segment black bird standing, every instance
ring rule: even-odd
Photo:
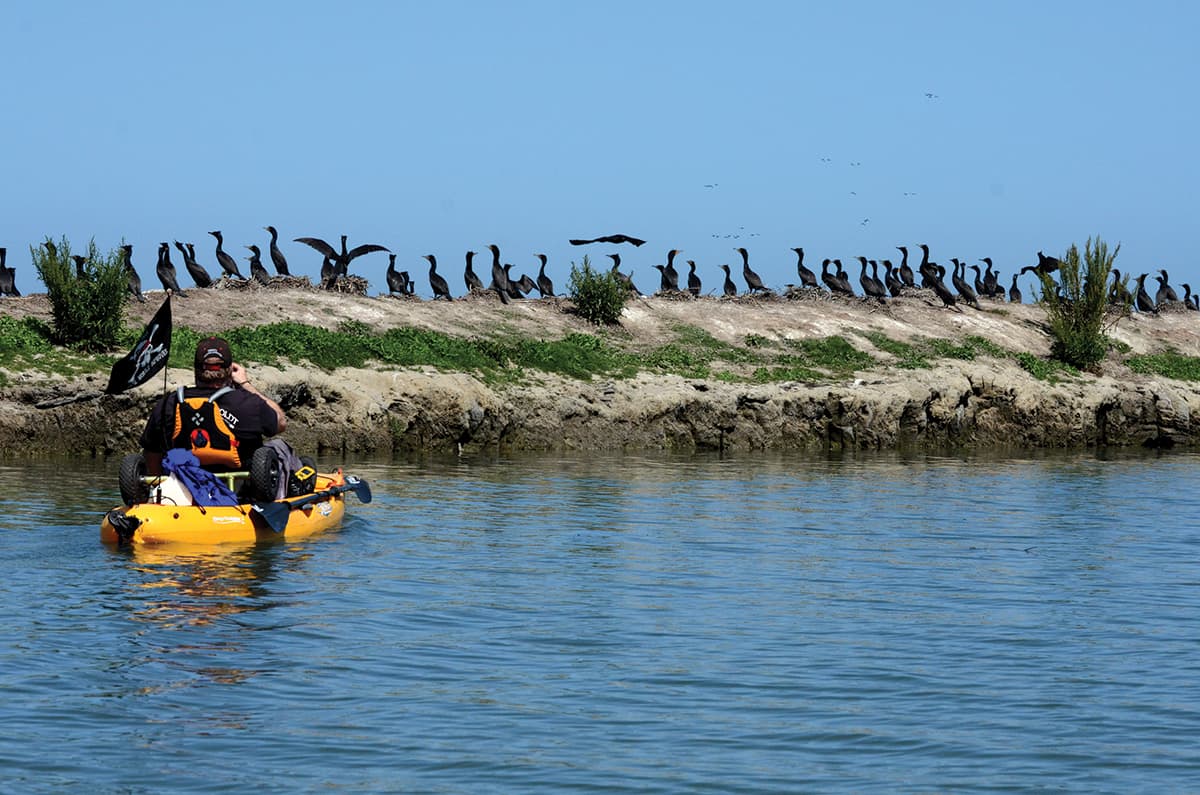
[[[620,254],[613,253],[605,255],[613,259],[613,264],[611,270],[612,274],[622,282],[628,290],[639,296],[643,294],[635,287],[630,274],[626,274],[620,271]]]
[[[185,298],[185,292],[179,287],[174,266],[170,261],[169,246],[166,242],[161,242],[158,251],[158,261],[156,265],[156,273],[164,289]],[[130,257],[132,248],[130,245]]]
[[[429,262],[429,280],[431,289],[433,293],[433,300],[443,298],[449,301],[453,300],[447,283],[444,277],[436,273],[436,259],[434,255],[431,254],[422,256]]]
[[[324,255],[320,271],[320,287],[327,290],[332,289],[336,283],[339,274],[333,259],[328,255]]]
[[[270,281],[270,275],[261,262],[261,251],[257,245],[249,245],[245,247],[252,252],[249,258],[251,278],[263,285],[269,285]]]
[[[1053,272],[1059,270],[1062,264],[1057,258],[1045,256],[1042,251],[1038,251],[1037,254],[1039,262],[1036,266],[1027,266],[1021,269],[1020,274],[1024,274],[1031,271],[1044,275],[1048,275]]]
[[[898,246],[897,248],[902,254],[902,260],[899,266],[899,278],[902,284],[907,287],[915,288],[914,272],[908,264],[908,251],[906,246]]]
[[[966,268],[965,263],[961,263],[957,258],[951,258],[954,269],[952,273],[952,281],[955,287],[959,297],[976,309],[981,309],[975,293],[965,279],[965,272]]]
[[[1023,302],[1023,296],[1017,284],[1018,274],[1014,273],[1012,279],[1012,283],[1008,291],[1009,302],[1019,304]]]
[[[888,290],[892,297],[900,297],[904,286],[902,282],[896,275],[892,262],[888,259],[884,259],[883,264],[885,268],[885,278],[884,280]]]
[[[215,230],[208,233],[216,238],[216,257],[219,265],[225,273],[241,280],[246,280],[241,274],[237,264],[233,257],[223,250],[223,240],[221,231]]]
[[[466,263],[464,273],[464,281],[468,294],[474,293],[476,291],[482,292],[484,287],[480,278],[473,269],[473,260],[476,254],[474,251],[467,251],[465,257]],[[391,259],[394,263],[394,254]]]
[[[195,284],[199,288],[207,288],[211,286],[212,280],[207,272],[196,260],[194,254],[194,247],[191,243],[186,247],[176,240],[174,244],[184,258],[185,267]]]
[[[922,276],[921,287],[927,289],[933,289],[935,283],[940,279],[944,279],[944,268],[940,268],[936,263],[931,263],[929,257],[929,249],[927,244],[918,244],[922,251],[922,260],[918,267],[918,271]]]
[[[866,272],[867,266],[867,259],[863,256],[858,256],[861,268],[859,282],[863,290],[865,299],[875,299],[881,303],[885,303],[885,295],[882,289]]]
[[[496,292],[502,303],[506,304],[510,303],[509,299],[509,295],[511,288],[508,282],[507,272],[500,262],[500,254],[498,246],[489,243],[488,247],[492,254],[493,258],[491,269],[491,281],[490,288]]]
[[[839,291],[836,274],[830,273],[828,269],[832,261],[827,258],[822,261],[822,269],[820,277],[822,281],[832,294]]]
[[[666,266],[658,264],[651,266],[660,271],[660,292],[664,293],[673,291],[677,286],[677,284],[673,286],[673,284],[667,273]]]
[[[804,249],[801,247],[795,247],[791,249],[798,255],[797,267],[797,271],[802,287],[807,288],[820,288],[815,273],[804,265]]]
[[[145,297],[142,292],[141,282],[140,277],[132,265],[131,258],[132,246],[127,244],[121,246],[121,257],[122,265],[127,277],[127,287],[129,292],[140,302],[145,302]]]
[[[936,276],[930,280],[930,287],[943,303],[943,308],[952,308],[961,313],[962,310],[956,306],[956,296],[946,286],[944,282],[945,270],[942,266],[931,263],[925,268]]]
[[[679,285],[679,274],[673,263],[676,256],[681,251],[677,249],[673,249],[668,252],[666,265],[663,270],[664,280],[664,290],[670,289],[677,292],[680,290]],[[671,287],[666,287],[668,281]]]
[[[337,277],[347,275],[349,263],[356,258],[365,254],[379,251],[391,253],[386,247],[376,244],[363,244],[347,251],[347,235],[341,235],[341,252],[337,251],[325,241],[321,239],[309,237],[296,238],[294,242],[299,242],[309,246],[330,259],[332,261],[335,272],[334,283]]]
[[[849,281],[848,275],[843,268],[843,265],[840,259],[834,258],[833,263],[837,269],[835,275],[835,282],[837,286],[837,291],[847,296],[856,297],[852,287]]]
[[[525,297],[524,287],[519,280],[514,280],[511,275],[511,268],[514,266],[510,263],[505,263],[503,266],[506,281],[508,285],[508,294],[510,298],[517,299],[521,299]]]
[[[994,271],[992,261],[990,257],[985,257],[980,260],[986,264],[986,269],[983,282],[985,289],[985,293],[988,297],[1004,299],[1003,290],[999,285],[999,280],[998,271]]]
[[[287,260],[277,245],[278,233],[274,226],[267,226],[263,228],[270,233],[271,237],[269,247],[270,256],[274,267],[278,275],[283,276],[290,276]]]
[[[1160,269],[1161,276],[1156,276],[1155,279],[1159,282],[1160,286],[1155,295],[1155,301],[1157,305],[1161,307],[1166,303],[1174,303],[1179,301],[1177,293],[1169,284],[1169,277],[1166,269]]]
[[[1197,311],[1197,306],[1193,304],[1192,300],[1194,297],[1191,292],[1190,284],[1186,283],[1182,283],[1185,289],[1185,295],[1183,301],[1186,309],[1194,311]]]
[[[721,267],[725,274],[723,286],[723,294],[727,297],[734,297],[739,293],[736,285],[733,281],[730,274],[730,266],[727,264],[722,264]]]
[[[20,293],[15,286],[15,267],[9,268],[5,266],[6,261],[7,249],[0,246],[0,296],[20,297]]]
[[[1157,308],[1154,301],[1146,290],[1144,283],[1148,274],[1143,273],[1137,277],[1136,304],[1138,311],[1145,313],[1157,313]]]
[[[85,268],[87,257],[80,255],[71,255],[71,259],[74,261],[77,279],[83,281],[88,280],[88,275]]]
[[[395,266],[396,254],[389,254],[389,264],[386,273],[386,281],[390,295],[398,293],[402,295],[407,295],[407,279],[402,277],[400,272],[396,271]]]
[[[536,278],[536,286],[542,298],[551,297],[555,297],[555,295],[552,281],[545,273],[547,258],[546,254],[536,254],[535,256],[539,259],[540,263],[538,274]]]
[[[988,296],[988,292],[983,281],[980,269],[978,265],[971,265],[970,268],[975,271],[974,282],[974,287],[975,291],[978,296]],[[964,262],[964,268],[963,272],[965,278],[965,273],[966,267]]]
[[[761,291],[768,292],[761,279],[750,267],[748,263],[748,253],[746,249],[741,247],[734,249],[741,255],[743,262],[743,277],[747,284],[748,290],[751,292]]]
[[[694,297],[698,297],[702,288],[702,283],[700,278],[696,272],[696,263],[692,260],[687,260],[689,271],[687,277],[687,291]]]
[[[1113,282],[1110,288],[1109,293],[1109,304],[1116,306],[1126,306],[1133,302],[1133,296],[1129,291],[1125,282],[1127,277],[1123,278],[1118,268],[1112,268]]]

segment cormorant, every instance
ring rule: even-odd
[[[748,263],[748,251],[744,248],[736,248],[735,250],[741,255],[743,262],[743,277],[746,282],[750,292],[761,291],[768,292],[761,279],[750,267]]]
[[[692,260],[687,260],[689,271],[687,277],[687,291],[694,297],[698,297],[702,288],[701,280],[696,271],[696,263]]]
[[[249,245],[245,247],[252,252],[249,258],[251,278],[266,286],[270,283],[270,275],[261,262],[261,251],[257,245]]]
[[[170,261],[169,246],[166,242],[161,242],[158,251],[158,261],[156,265],[156,273],[164,289],[182,297],[186,294],[178,285],[176,273],[174,266]],[[129,254],[131,258],[131,245]]]
[[[1126,283],[1127,277],[1123,278],[1118,268],[1112,268],[1113,282],[1110,288],[1108,298],[1110,304],[1117,306],[1125,306],[1133,302],[1133,296],[1129,291]]]
[[[978,265],[973,265],[967,266],[964,262],[963,273],[965,279],[965,269],[969,267],[975,272],[974,281],[974,289],[977,296],[982,296],[987,297],[988,293],[983,282],[981,270]]]
[[[15,267],[9,268],[5,266],[7,251],[6,247],[0,247],[0,296],[20,297],[20,293],[15,286]]]
[[[270,256],[274,267],[278,275],[283,276],[290,276],[287,260],[277,245],[278,234],[276,228],[272,226],[267,226],[263,228],[270,233],[271,237],[269,247]]]
[[[333,288],[338,278],[338,270],[333,258],[328,255],[323,255],[323,260],[320,272],[320,288],[329,290]]]
[[[349,263],[356,258],[365,254],[380,251],[390,253],[388,249],[378,244],[363,244],[347,251],[347,235],[341,235],[341,251],[339,252],[322,239],[308,237],[296,238],[294,242],[300,242],[311,247],[333,262],[336,275],[347,275]]]
[[[892,262],[888,259],[884,259],[883,264],[885,268],[885,274],[884,281],[889,292],[892,297],[900,297],[904,286],[903,282],[896,275]]]
[[[941,278],[944,279],[944,268],[942,268],[935,263],[931,263],[929,256],[929,249],[927,244],[919,244],[918,246],[922,251],[922,260],[918,267],[918,271],[922,276],[921,287],[927,289],[933,289],[933,285]]]
[[[981,309],[975,293],[965,279],[965,273],[966,267],[965,263],[961,263],[957,258],[951,258],[954,269],[952,273],[952,281],[955,287],[959,297],[976,309]]]
[[[1032,271],[1044,275],[1048,275],[1053,272],[1059,270],[1062,264],[1057,258],[1045,256],[1042,251],[1038,251],[1037,254],[1039,262],[1036,266],[1027,266],[1021,269],[1020,274]]]
[[[846,272],[840,259],[834,258],[833,263],[836,267],[835,281],[837,285],[837,290],[846,296],[856,297]]]
[[[861,268],[859,282],[863,290],[864,298],[869,299],[873,298],[877,300],[881,303],[885,303],[885,295],[881,286],[876,283],[866,272],[868,261],[864,256],[858,256]]]
[[[738,294],[738,290],[730,275],[730,266],[727,264],[722,264],[721,267],[725,274],[723,286],[723,292],[726,297],[733,297]]]
[[[208,233],[216,238],[217,243],[216,248],[216,257],[219,265],[225,273],[244,281],[245,279],[240,272],[236,262],[233,257],[223,250],[223,240],[221,231],[215,230]]]
[[[1183,301],[1186,309],[1194,311],[1197,311],[1197,306],[1193,304],[1192,300],[1194,296],[1192,295],[1190,285],[1187,283],[1183,283],[1185,290],[1185,295]]]
[[[797,272],[803,288],[819,288],[816,275],[813,271],[804,266],[804,249],[801,247],[795,247],[791,249],[798,255],[797,268]]]
[[[491,269],[491,280],[490,289],[495,290],[502,303],[509,304],[509,295],[511,288],[508,282],[507,272],[500,262],[500,255],[498,246],[489,243],[488,247],[492,254],[493,258]]]
[[[1008,291],[1008,296],[1009,302],[1018,304],[1022,303],[1023,298],[1022,294],[1017,285],[1018,274],[1014,273],[1012,279],[1012,283]]]
[[[629,243],[636,247],[643,245],[646,241],[621,234],[617,234],[585,240],[583,239],[573,239],[569,240],[569,244],[577,246],[600,242],[614,244]]]
[[[831,259],[825,258],[822,263],[821,280],[832,293],[839,292],[839,287],[837,281],[836,274],[829,272],[828,268],[831,263]]]
[[[464,281],[468,294],[478,291],[482,292],[484,288],[481,280],[473,269],[473,259],[477,253],[473,251],[467,251],[465,257],[466,263],[464,273]],[[391,258],[394,263],[394,255]]]
[[[999,276],[998,271],[994,271],[992,261],[990,257],[985,257],[980,260],[986,264],[985,274],[983,279],[984,291],[987,296],[991,298],[998,298],[1003,299],[1003,289],[999,287]]]
[[[527,274],[522,274],[521,278],[514,283],[514,284],[523,297],[528,297],[531,292],[537,287],[536,282]]]
[[[1146,278],[1148,274],[1144,273],[1137,277],[1136,306],[1139,312],[1148,313],[1157,313],[1157,307],[1146,290],[1144,284]]]
[[[554,289],[552,280],[545,274],[545,269],[548,257],[544,254],[536,254],[535,256],[539,259],[540,263],[538,274],[536,278],[536,286],[541,298],[551,297],[555,297]]]
[[[665,293],[673,291],[677,288],[677,284],[673,286],[672,282],[667,273],[666,266],[659,264],[652,265],[652,267],[660,271],[660,292]]]
[[[613,259],[613,264],[610,272],[623,283],[628,290],[639,296],[643,294],[636,288],[632,280],[631,274],[625,274],[619,270],[620,264],[620,254],[613,253],[605,255]]]
[[[1166,303],[1173,303],[1179,301],[1177,293],[1169,284],[1169,277],[1166,269],[1160,269],[1161,276],[1156,276],[1155,279],[1159,282],[1160,286],[1156,292],[1155,299],[1156,304],[1161,307]]]
[[[51,258],[57,259],[58,255],[57,249],[55,244],[49,240],[47,240],[42,244],[46,249]]]
[[[520,299],[525,297],[518,280],[514,280],[511,275],[511,270],[514,264],[508,263],[504,263],[503,267],[506,283],[508,286],[508,296],[513,299]]]
[[[85,281],[89,279],[85,269],[85,264],[87,260],[87,257],[80,255],[71,255],[71,259],[74,261],[75,267],[76,277],[78,280]]]
[[[430,254],[422,257],[429,262],[429,280],[431,289],[433,293],[433,300],[440,298],[444,298],[448,301],[453,301],[446,279],[436,273],[436,259],[434,255]]]
[[[207,272],[196,260],[194,254],[194,246],[190,243],[186,247],[176,240],[174,244],[184,258],[185,267],[195,284],[199,288],[207,288],[211,286],[212,280]]]
[[[389,253],[389,263],[385,277],[389,292],[389,295],[397,293],[403,295],[407,295],[407,279],[395,270],[395,265],[396,255]]]
[[[679,284],[679,277],[678,272],[673,263],[675,256],[681,251],[677,249],[673,249],[668,252],[667,258],[667,262],[663,270],[664,280],[665,278],[663,290],[669,289],[676,292],[680,291]],[[671,286],[669,288],[665,286],[668,280]]]
[[[899,279],[904,286],[915,288],[914,272],[908,264],[908,251],[906,246],[898,246],[897,248],[902,254],[902,260],[899,266]]]
[[[131,258],[132,246],[127,244],[121,246],[121,261],[127,277],[127,287],[130,293],[140,302],[145,302],[145,297],[142,292],[141,282],[140,277],[132,265]]]
[[[956,306],[956,296],[946,286],[944,282],[945,268],[935,263],[929,263],[926,267],[927,270],[936,275],[936,278],[932,278],[930,287],[943,303],[943,308],[953,308],[960,313],[962,310]]]

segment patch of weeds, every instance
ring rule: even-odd
[[[1075,368],[1053,359],[1044,359],[1026,352],[1016,353],[1015,358],[1020,367],[1030,373],[1034,378],[1054,384],[1062,380],[1061,375],[1077,376],[1079,371]]]
[[[749,334],[744,339],[745,345],[750,348],[759,348],[769,346],[771,343],[769,339],[762,335],[756,334]]]
[[[867,353],[859,350],[842,337],[836,335],[823,338],[785,341],[785,345],[793,351],[796,362],[810,368],[818,368],[836,375],[843,375],[875,365],[875,359]],[[779,359],[779,363],[787,365],[792,357],[786,356]]]
[[[895,366],[901,369],[926,369],[931,367],[926,351],[920,346],[892,339],[879,332],[869,332],[864,335],[876,348],[890,354],[896,358]]]
[[[1129,355],[1132,351],[1132,347],[1123,341],[1114,338],[1108,337],[1108,344],[1110,349],[1122,355]]]
[[[1131,356],[1126,360],[1126,364],[1135,372],[1143,374],[1154,375],[1185,381],[1200,381],[1200,358],[1180,354],[1177,350],[1171,349],[1164,352],[1155,354]]]

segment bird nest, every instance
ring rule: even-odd
[[[351,275],[347,275],[339,278],[328,290],[334,292],[351,295],[367,295],[369,283],[367,279],[363,277]]]
[[[307,276],[283,276],[271,277],[266,285],[254,279],[239,280],[229,276],[224,276],[212,284],[210,289],[222,290],[245,291],[268,289],[301,288],[312,289],[313,285]]]

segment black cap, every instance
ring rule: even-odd
[[[207,358],[219,357],[223,366],[228,367],[232,364],[233,360],[231,349],[227,341],[218,337],[208,337],[200,341],[197,346],[195,356],[195,368],[201,368]]]

